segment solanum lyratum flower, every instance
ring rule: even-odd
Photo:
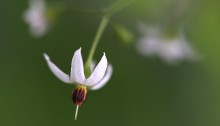
[[[75,52],[73,57],[72,59],[70,76],[62,71],[52,62],[47,54],[44,54],[44,58],[45,58],[50,69],[55,76],[59,79],[65,83],[69,84],[73,84],[77,86],[76,87],[73,92],[72,99],[73,103],[77,105],[77,107],[82,105],[82,104],[86,99],[87,93],[87,89],[92,90],[97,90],[101,88],[107,83],[110,78],[112,74],[112,68],[111,64],[108,63],[105,53],[103,55],[100,61],[97,65],[98,66],[94,67],[94,63],[91,63],[91,74],[87,79],[85,76],[84,71],[84,67],[81,52],[81,48],[76,51]]]

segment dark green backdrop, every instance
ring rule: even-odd
[[[54,76],[48,68],[42,54],[46,51],[55,63],[68,74],[70,71],[70,61],[75,50],[81,47],[84,60],[86,60],[89,50],[100,20],[100,16],[77,11],[66,13],[62,17],[46,36],[40,39],[36,39],[30,36],[28,32],[28,26],[22,21],[22,14],[28,6],[27,0],[2,0],[0,3],[0,58],[0,126],[84,126],[88,125],[95,126],[220,126],[220,95],[220,60],[219,56],[220,52],[220,14],[220,2],[216,0],[205,1],[199,0],[195,1],[197,5],[193,11],[189,22],[185,24],[185,32],[187,36],[203,57],[199,62],[191,63],[182,63],[176,66],[171,66],[163,63],[157,59],[147,58],[139,55],[135,50],[133,45],[126,46],[118,42],[113,33],[111,26],[115,23],[120,23],[126,26],[136,34],[136,20],[141,19],[151,22],[158,18],[157,16],[165,2],[161,0],[156,2],[152,0],[145,1],[141,1],[114,15],[109,25],[102,38],[95,55],[95,59],[98,60],[102,57],[102,52],[106,52],[108,60],[113,64],[114,70],[112,78],[106,86],[101,90],[89,92],[88,98],[84,105],[80,108],[79,113],[78,120],[74,122],[74,115],[75,107],[71,103],[71,92],[74,87],[63,83]],[[95,8],[109,6],[114,1],[88,1],[73,1],[73,7],[78,6]]]

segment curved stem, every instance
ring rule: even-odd
[[[131,4],[133,2],[138,0],[129,0],[118,4],[112,5],[114,6],[109,7],[102,18],[101,22],[99,26],[93,42],[92,46],[90,50],[89,55],[86,62],[85,66],[84,71],[86,77],[89,77],[90,73],[91,73],[90,68],[91,63],[96,49],[98,44],[105,29],[109,21],[110,16],[117,12]]]
[[[107,15],[112,15],[123,9],[128,6],[132,3],[138,1],[136,0],[127,0],[123,1],[123,0],[122,1],[111,6],[107,9],[106,14]]]
[[[90,50],[90,52],[85,65],[85,75],[88,77],[90,74],[90,65],[91,63],[96,49],[102,35],[109,21],[109,17],[107,16],[103,16],[103,17],[100,24],[94,39],[92,46]]]

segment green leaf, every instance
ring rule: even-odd
[[[134,39],[134,33],[132,32],[128,29],[122,25],[120,24],[115,24],[113,28],[113,29],[118,40],[124,44],[125,44],[129,45],[133,43]]]

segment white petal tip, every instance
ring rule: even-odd
[[[43,55],[50,69],[55,76],[59,79],[65,83],[70,83],[69,79],[69,75],[68,75],[63,72],[51,61],[50,60],[49,56],[45,53]]]
[[[76,51],[75,52],[72,60],[71,67],[71,71],[70,80],[71,82],[75,82],[78,83],[83,84],[85,80],[84,69],[82,57],[81,52],[81,47]]]
[[[43,53],[43,55],[46,60],[50,60],[49,56],[45,53]]]
[[[81,52],[81,47],[74,52],[76,53],[77,52]]]
[[[105,74],[107,67],[108,62],[106,57],[104,52],[103,55],[100,61],[90,76],[86,81],[85,84],[88,86],[93,86],[101,80]]]

